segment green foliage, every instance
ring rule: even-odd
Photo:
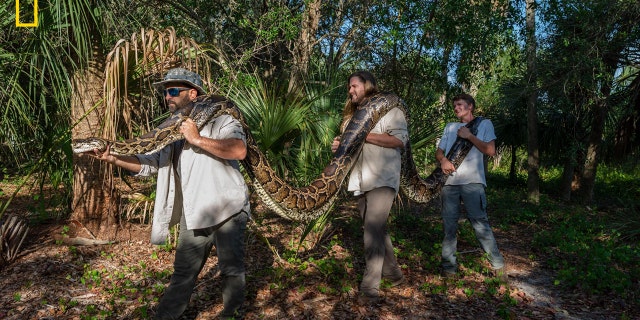
[[[0,144],[6,153],[3,158],[1,171],[7,169],[11,172],[37,176],[41,187],[40,194],[45,195],[43,185],[66,186],[69,191],[71,166],[69,148],[64,146],[69,137],[68,124],[72,75],[74,70],[84,67],[90,54],[90,29],[95,23],[89,1],[39,1],[39,25],[35,28],[21,28],[14,26],[16,16],[3,11],[7,8],[0,9],[0,25],[4,31],[0,36],[3,47],[0,51],[2,58],[0,65],[0,82],[7,84],[0,88],[0,103],[4,106],[0,126]],[[53,197],[59,203],[66,203],[70,198],[69,193]],[[37,211],[40,216],[46,215],[45,208],[48,204],[41,203]],[[0,207],[0,216],[4,210]]]
[[[124,305],[128,305],[132,300],[136,300],[140,305],[134,313],[143,316],[148,315],[148,308],[151,301],[157,302],[157,298],[164,290],[164,283],[168,282],[171,274],[171,270],[151,270],[142,261],[136,265],[126,266],[119,268],[107,267],[95,268],[88,264],[84,264],[84,273],[79,279],[82,284],[93,290],[99,291],[109,303],[108,307],[90,304],[85,306],[85,317],[88,319],[108,319],[112,317],[114,312]],[[59,305],[61,310],[67,309],[77,306],[78,302],[74,300],[59,299]],[[67,280],[74,281],[69,275]]]
[[[341,279],[345,274],[344,272],[343,261],[339,260],[334,257],[324,258],[319,260],[315,260],[312,258],[309,259],[310,262],[314,263],[322,274],[326,277],[335,277],[335,279]]]
[[[634,159],[629,159],[628,163],[616,164],[602,164],[598,173],[596,188],[599,190],[597,198],[614,200],[619,207],[627,207],[631,210],[637,209],[637,201],[632,200],[629,204],[628,199],[640,199],[640,180],[637,178],[640,177],[640,167],[636,164]]]
[[[542,42],[538,63],[539,67],[541,98],[538,105],[540,124],[540,147],[546,160],[559,165],[568,164],[587,167],[594,162],[585,158],[589,145],[595,143],[602,147],[601,151],[612,150],[614,142],[618,150],[634,150],[633,136],[638,135],[629,132],[623,121],[616,123],[617,116],[626,117],[627,121],[636,121],[629,112],[631,105],[627,99],[635,96],[632,92],[637,92],[630,78],[619,71],[638,63],[633,57],[638,48],[635,44],[640,38],[640,30],[636,22],[631,22],[630,17],[637,17],[640,12],[640,4],[632,1],[613,1],[551,1],[540,7],[541,16],[547,23],[544,32],[548,35]],[[597,155],[597,160],[611,158],[611,154],[602,153]],[[609,21],[604,26],[600,21]],[[620,141],[621,134],[627,137]]]
[[[493,171],[490,177],[488,194],[490,209],[501,220],[500,227],[539,224],[532,245],[536,250],[536,256],[546,256],[549,266],[558,272],[555,284],[596,293],[614,292],[623,296],[627,295],[634,286],[634,280],[640,276],[640,249],[637,245],[639,225],[637,212],[638,204],[638,194],[637,169],[603,166],[599,170],[598,198],[606,205],[599,209],[572,204],[561,203],[547,197],[542,197],[540,206],[533,207],[525,203],[526,196],[521,188],[515,189],[497,182],[504,172]],[[554,180],[562,173],[556,169],[542,171],[541,176],[546,180]]]
[[[437,294],[435,295],[447,293],[446,292],[448,288],[444,285],[434,285],[428,282],[421,284],[420,286],[420,290],[430,294]]]
[[[311,76],[317,79],[304,86],[304,92],[287,93],[287,83],[270,85],[256,77],[242,77],[242,82],[231,87],[228,94],[243,112],[246,121],[256,141],[269,160],[269,163],[284,180],[294,185],[306,185],[318,176],[332,157],[330,145],[340,120],[339,111],[334,107],[336,93],[335,76],[321,67],[317,67],[319,71]],[[298,245],[302,244],[310,233],[318,234],[320,240],[328,225],[330,211],[306,225]]]
[[[103,311],[99,310],[98,306],[97,306],[93,304],[90,304],[85,306],[85,312],[81,317],[81,319],[91,320],[104,319],[106,314],[101,314],[106,311]]]
[[[230,91],[229,95],[242,111],[256,141],[268,158],[272,167],[287,181],[298,181],[303,183],[315,177],[319,173],[317,163],[328,163],[328,161],[319,162],[318,159],[329,159],[330,151],[329,147],[320,148],[321,143],[326,143],[327,137],[332,136],[324,121],[320,121],[318,113],[314,112],[314,101],[322,96],[307,97],[294,94],[286,94],[284,86],[271,86],[256,78],[251,86],[236,87]],[[314,172],[308,172],[310,168],[314,168]],[[308,159],[317,159],[309,162]],[[304,165],[301,170],[300,165]]]
[[[474,292],[473,288],[467,288],[463,289],[463,291],[467,297],[471,297],[472,296],[475,294],[475,290]]]
[[[169,252],[174,248],[173,244],[169,241],[168,241],[161,245],[158,245],[158,249],[159,248],[167,252]]]
[[[534,223],[539,219],[541,211],[539,206],[529,204],[526,200],[526,190],[519,188],[508,188],[512,184],[505,180],[509,173],[502,171],[503,176],[491,175],[488,179],[489,186],[486,191],[487,193],[489,210],[495,210],[499,213],[501,218],[498,223],[501,228],[508,228],[519,223]],[[495,187],[501,185],[505,187]],[[544,195],[542,199],[547,199]],[[547,200],[540,200],[543,202]]]
[[[84,266],[84,273],[80,280],[82,284],[83,284],[91,288],[94,286],[98,286],[101,284],[102,280],[102,273],[103,271],[95,269],[91,269],[90,265],[86,264]]]
[[[300,16],[293,13],[286,7],[273,7],[273,9],[266,12],[258,19],[249,18],[243,19],[239,22],[239,26],[250,29],[257,35],[261,42],[270,43],[280,40],[290,41],[295,39],[299,30]]]
[[[592,213],[583,211],[567,213],[551,222],[556,227],[550,230],[539,233],[534,240],[534,245],[544,249],[545,254],[551,255],[550,264],[558,270],[558,276],[559,284],[571,287],[579,287],[585,290],[600,293],[612,291],[623,294],[632,287],[632,278],[640,276],[640,271],[637,266],[637,262],[640,255],[640,248],[626,244],[620,240],[620,234],[614,230],[604,229],[604,222]]]
[[[326,212],[306,225],[300,237],[299,245],[300,247],[307,237],[312,233],[316,234],[316,241],[310,246],[314,247],[318,241],[322,239],[327,230],[330,225],[330,220],[332,208]]]

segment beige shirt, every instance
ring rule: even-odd
[[[383,187],[392,187],[397,193],[399,189],[401,166],[401,150],[397,148],[385,148],[369,143],[365,143],[362,151],[352,169],[348,185],[348,189],[358,195],[376,188]],[[408,136],[407,124],[404,113],[400,108],[394,108],[382,117],[370,132],[373,133],[387,133],[397,138],[406,144]]]
[[[161,244],[166,241],[170,227],[180,222],[180,216],[184,213],[187,229],[199,229],[218,225],[240,211],[250,212],[249,193],[242,174],[239,170],[239,161],[221,159],[187,143],[180,156],[178,166],[175,171],[172,159],[175,147],[180,144],[176,142],[151,155],[137,155],[142,165],[139,176],[158,175],[151,240],[155,244]],[[222,115],[207,124],[200,132],[202,136],[216,139],[237,138],[246,142],[245,137],[241,124],[235,119],[228,115]]]

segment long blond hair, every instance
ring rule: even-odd
[[[347,92],[348,92],[350,80],[356,76],[360,81],[364,83],[365,92],[364,97],[366,99],[371,96],[379,92],[379,91],[375,77],[370,72],[366,71],[358,71],[351,74],[347,79]],[[348,94],[347,100],[344,107],[342,115],[343,117],[340,129],[341,132],[344,132],[346,126],[349,122],[359,104],[352,102],[351,96]],[[361,103],[365,101],[362,99]]]

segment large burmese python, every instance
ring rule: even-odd
[[[189,117],[195,122],[200,130],[211,119],[223,114],[229,114],[240,121],[247,139],[247,155],[242,164],[251,180],[253,188],[268,207],[284,218],[299,221],[309,221],[315,219],[328,210],[335,200],[342,183],[361,152],[366,136],[382,116],[395,107],[402,109],[407,115],[405,102],[394,94],[382,93],[371,97],[358,107],[342,135],[340,144],[331,161],[317,178],[307,186],[295,187],[280,178],[268,163],[265,156],[258,147],[240,111],[233,102],[221,96],[201,96],[190,106],[177,111],[155,129],[139,137],[119,142],[114,142],[99,138],[73,139],[72,145],[74,152],[79,153],[90,151],[94,149],[104,150],[107,145],[111,145],[111,153],[120,155],[152,153],[175,141],[183,138],[178,129],[180,122]],[[412,157],[410,143],[407,141],[403,154],[401,180],[401,191],[412,200],[421,203],[426,203],[438,195],[447,177],[439,168],[423,180],[419,175]],[[457,168],[473,145],[466,139],[458,138],[447,156]],[[480,116],[467,125],[475,135]]]

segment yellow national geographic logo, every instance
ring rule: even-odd
[[[19,27],[37,27],[38,25],[38,0],[33,0],[33,22],[30,22],[24,23],[20,21],[20,0],[16,0],[15,4],[16,12],[16,26]],[[29,1],[23,1],[23,3]]]

